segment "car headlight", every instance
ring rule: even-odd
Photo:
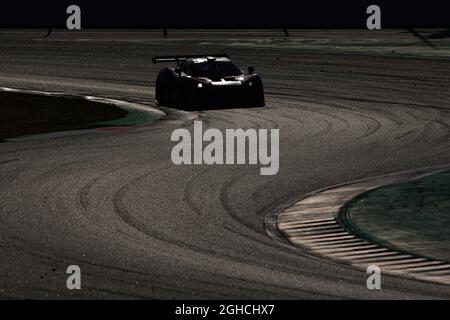
[[[202,83],[198,83],[198,88],[202,88],[203,86],[203,84]]]

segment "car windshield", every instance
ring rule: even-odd
[[[231,62],[227,61],[205,61],[207,62],[196,63],[192,65],[192,75],[197,77],[216,78],[222,78],[232,76],[241,75],[242,73],[240,69],[235,65]]]

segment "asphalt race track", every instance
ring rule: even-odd
[[[240,298],[326,299],[331,298],[394,299],[450,298],[450,287],[385,275],[382,279],[382,290],[367,290],[364,271],[318,258],[273,240],[264,229],[264,217],[281,205],[308,192],[347,181],[450,162],[450,65],[448,60],[270,49],[232,48],[228,52],[242,68],[253,64],[265,82],[266,108],[213,110],[200,115],[208,126],[218,128],[280,128],[280,172],[274,176],[261,176],[257,165],[175,166],[170,159],[172,128],[103,132],[55,139],[0,143],[0,297],[5,298]],[[189,41],[141,39],[148,35],[142,33],[86,35],[43,39],[44,33],[0,33],[0,86],[77,93],[154,104],[154,82],[160,67],[150,63],[153,54],[217,52],[223,48],[204,47]],[[82,269],[82,290],[69,291],[66,287],[66,268],[74,263]]]

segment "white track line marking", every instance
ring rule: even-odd
[[[422,262],[415,262],[408,264],[402,264],[392,265],[386,266],[390,269],[395,270],[400,270],[405,269],[403,270],[408,270],[415,267],[424,267],[428,266],[439,265],[443,263],[439,261],[424,261]]]
[[[448,269],[450,272],[450,265],[446,264],[444,265],[433,266],[425,267],[415,267],[404,269],[411,272],[434,271],[435,270],[437,270]]]
[[[383,252],[383,253],[388,251],[388,249],[384,248],[376,247],[378,248],[364,250],[358,251],[349,252],[335,253],[329,253],[330,256],[337,257],[343,257],[350,258],[362,256],[369,256],[373,254],[377,254]]]
[[[427,261],[426,259],[422,258],[410,258],[402,259],[394,258],[384,262],[379,261],[375,263],[373,264],[375,264],[381,267],[381,266],[385,266],[388,268],[390,268],[390,266],[398,266],[416,262],[422,262]]]
[[[402,261],[402,259],[404,259],[415,258],[411,255],[405,254],[400,254],[396,252],[392,252],[392,254],[385,257],[369,257],[356,259],[358,263],[365,264],[374,264],[378,265],[380,262],[380,264],[384,261]]]
[[[361,194],[378,187],[412,180],[427,176],[440,171],[448,170],[448,165],[410,171],[371,179],[361,180],[354,183],[334,187],[312,193],[307,197],[286,208],[276,216],[275,225],[282,236],[295,245],[301,246],[314,253],[342,261],[361,268],[374,264],[378,265],[385,270],[394,274],[405,274],[420,279],[435,281],[442,283],[450,284],[450,264],[443,261],[433,260],[389,249],[380,244],[374,243],[350,232],[338,222],[338,216],[342,207],[350,200]]]
[[[355,252],[366,249],[372,249],[379,248],[377,245],[369,244],[366,245],[354,246],[355,245],[344,248],[326,249],[315,249],[318,251],[322,253],[329,253],[331,254],[343,252]]]

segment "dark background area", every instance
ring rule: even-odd
[[[65,28],[67,16],[66,9],[69,4],[78,4],[82,10],[82,28],[89,28],[364,28],[367,16],[366,9],[370,4],[377,4],[382,8],[382,28],[414,27],[448,27],[450,23],[450,1],[439,1],[435,0],[415,2],[411,1],[326,1],[322,0],[310,1],[293,0],[265,1],[244,1],[240,0],[214,1],[197,0],[187,1],[176,0],[172,1],[74,1],[20,1],[2,2],[0,12],[0,28],[26,28],[30,27],[41,28]]]

